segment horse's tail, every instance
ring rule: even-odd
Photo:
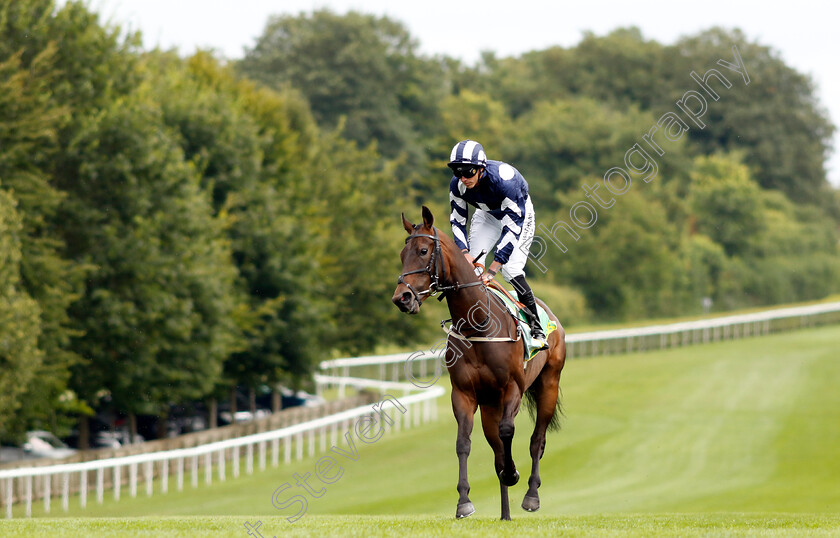
[[[537,392],[537,383],[533,383],[526,391],[524,395],[525,404],[531,418],[535,423],[539,396]],[[562,390],[558,389],[560,391],[557,398],[552,415],[547,428],[548,431],[559,431],[561,427],[560,417],[564,415],[561,404]]]

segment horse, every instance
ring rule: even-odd
[[[559,382],[566,356],[565,333],[557,318],[541,300],[537,300],[558,327],[548,337],[548,349],[540,352],[525,365],[524,344],[515,321],[498,299],[484,285],[452,239],[434,227],[434,218],[429,208],[422,206],[422,224],[414,225],[402,214],[403,225],[409,236],[401,253],[402,271],[392,301],[404,313],[417,314],[425,299],[439,293],[446,298],[454,330],[449,331],[445,359],[452,386],[451,397],[453,411],[457,424],[456,452],[459,464],[457,519],[471,516],[476,510],[469,498],[470,488],[467,473],[467,462],[470,452],[474,415],[480,407],[483,432],[495,455],[495,470],[500,482],[501,504],[501,520],[510,520],[508,488],[520,480],[511,453],[515,419],[524,396],[535,425],[530,441],[531,471],[527,490],[521,506],[525,511],[537,511],[540,506],[538,490],[540,486],[539,462],[544,452],[547,431],[559,429]]]

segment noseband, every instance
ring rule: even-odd
[[[426,234],[414,234],[407,237],[405,241],[406,245],[411,239],[423,237],[434,240],[434,248],[429,262],[425,268],[414,270],[401,274],[398,280],[398,284],[404,284],[412,293],[417,301],[420,302],[421,296],[426,295],[433,297],[439,293],[445,293],[449,291],[457,291],[461,288],[479,285],[483,285],[480,280],[471,283],[463,284],[455,283],[451,285],[445,285],[447,278],[446,265],[441,261],[438,267],[438,259],[442,260],[441,245],[436,227],[432,227],[434,235]],[[405,281],[404,277],[409,275],[423,273],[429,274],[431,280],[429,288],[423,291],[418,292],[410,284]],[[442,300],[445,295],[442,295],[439,300]]]

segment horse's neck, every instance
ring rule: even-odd
[[[498,304],[489,297],[490,292],[482,286],[461,287],[456,291],[447,292],[447,303],[452,320],[453,326],[472,327],[478,329],[475,325],[480,325],[491,315],[498,317],[506,313],[501,311]],[[474,268],[458,250],[454,243],[450,244],[444,244],[448,253],[451,284],[463,284],[475,282],[476,278]]]

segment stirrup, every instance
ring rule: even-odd
[[[535,327],[531,326],[531,333],[532,341],[535,345],[539,344],[541,346],[537,349],[540,351],[549,349],[546,336],[542,330],[539,326]]]
[[[535,344],[534,350],[535,349],[538,351],[542,351],[550,349],[546,339],[542,338],[532,338],[532,343]],[[537,344],[541,344],[540,347],[536,348]]]

